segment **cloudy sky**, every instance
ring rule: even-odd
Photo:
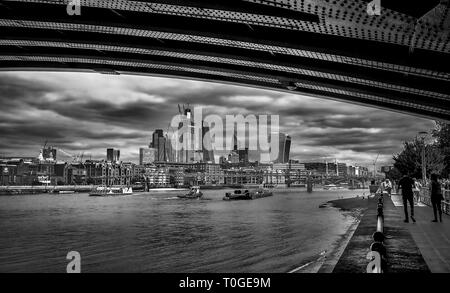
[[[291,157],[303,161],[337,160],[351,164],[370,165],[378,153],[380,163],[390,163],[393,153],[400,152],[402,141],[415,136],[418,131],[429,130],[435,125],[433,121],[402,114],[327,100],[266,90],[187,80],[134,76],[113,76],[94,73],[14,72],[0,72],[0,155],[11,156],[21,155],[36,156],[46,140],[52,145],[74,155],[85,151],[85,155],[100,159],[105,157],[107,147],[121,148],[121,159],[138,162],[139,147],[148,146],[153,130],[158,128],[167,129],[172,117],[178,113],[177,105],[186,103],[203,107],[205,115],[210,114],[275,114],[280,116],[280,130],[292,136]],[[59,159],[69,159],[60,155]]]

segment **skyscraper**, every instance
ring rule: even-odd
[[[233,149],[237,154],[238,148],[238,143],[237,134],[237,130],[235,127],[234,132],[233,139],[234,145]]]
[[[159,161],[162,162],[166,161],[166,139],[164,136],[164,134],[162,129],[158,129],[156,130],[155,130],[152,136],[152,140],[151,147],[155,149],[156,150],[155,161]]]
[[[195,128],[193,115],[191,110],[188,105],[183,105],[182,110],[179,104],[179,113],[182,117],[181,121],[178,126],[178,130],[183,132],[183,135],[179,141],[179,145],[177,153],[177,161],[185,163],[188,162],[194,162],[200,158],[202,149],[195,149]]]
[[[159,142],[158,138],[164,136],[163,134],[163,130],[161,129],[156,129],[153,134],[152,137],[152,141],[150,145],[150,147],[157,148]]]
[[[212,138],[209,132],[210,129],[208,124],[203,121],[196,121],[194,118],[194,114],[189,105],[178,105],[178,109],[180,117],[181,118],[178,125],[178,137],[173,136],[168,140],[172,143],[177,146],[175,151],[172,146],[168,152],[166,149],[166,153],[171,153],[173,157],[173,161],[185,163],[198,162],[214,162],[215,160],[214,153],[212,147]]]
[[[187,127],[187,132],[190,133],[189,140],[183,142],[185,147],[184,154],[185,162],[194,162],[196,161],[195,152],[196,151],[195,146],[195,127],[193,114],[188,104],[186,107],[184,105],[184,112],[185,118],[184,122]]]
[[[108,148],[107,151],[107,161],[112,162],[116,162],[120,160],[120,150],[116,150],[112,148]]]
[[[157,161],[161,162],[165,162],[166,160],[166,138],[163,136],[158,138],[157,151]]]
[[[202,150],[203,156],[202,161],[207,162],[213,162],[215,161],[214,154],[212,147],[212,142],[211,135],[209,132],[209,125],[205,122],[201,122],[203,123],[202,128],[202,135],[203,141],[201,142],[202,144]]]
[[[289,162],[290,156],[291,141],[291,137],[288,135],[287,134],[284,148],[284,163]]]
[[[247,164],[249,161],[249,149],[247,148],[243,149],[239,149],[238,151],[239,159],[239,163]]]
[[[113,153],[114,149],[112,148],[108,148],[107,151],[107,156],[106,160],[109,161],[113,161]]]
[[[248,148],[242,148],[244,147],[238,145],[237,130],[237,128],[235,128],[234,131],[233,139],[234,143],[233,149],[231,153],[233,160],[236,161],[235,157],[236,159],[237,157],[237,162],[240,163],[246,164],[249,160],[248,153]]]
[[[166,161],[169,162],[175,162],[176,160],[176,155],[172,145],[172,141],[170,137],[167,134],[165,137],[165,151]]]
[[[285,163],[289,162],[290,152],[291,141],[291,137],[290,136],[283,133],[279,133],[279,143],[278,156],[276,160],[275,159],[275,163]]]

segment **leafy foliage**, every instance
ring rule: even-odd
[[[402,173],[396,168],[394,166],[386,175],[386,177],[393,181],[397,181],[402,178]]]
[[[449,148],[450,146],[450,123],[446,123],[438,121],[436,121],[436,127],[432,132],[433,137],[435,138],[437,143],[438,147],[442,149],[445,148]]]
[[[394,167],[403,174],[407,174],[418,179],[422,177],[422,151],[425,147],[427,174],[438,173],[436,174],[441,174],[445,168],[445,157],[440,148],[436,145],[427,145],[421,140],[416,137],[414,140],[405,142],[403,149],[399,154],[392,156],[395,162]]]
[[[436,121],[436,128],[433,130],[432,134],[433,136],[436,140],[436,144],[442,153],[444,157],[444,162],[445,166],[443,171],[441,175],[447,179],[450,175],[450,123],[447,123]]]

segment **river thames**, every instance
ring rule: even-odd
[[[352,216],[335,208],[318,208],[322,203],[342,197],[349,198],[362,194],[363,190],[317,191],[308,193],[302,189],[277,189],[272,197],[248,201],[222,201],[226,190],[205,190],[203,200],[183,200],[176,198],[177,192],[138,193],[122,197],[90,197],[86,194],[74,194],[70,195],[50,194],[0,197],[0,272],[65,272],[68,261],[65,257],[69,251],[78,251],[81,255],[81,268],[82,272],[237,272],[288,272],[294,270],[301,272],[314,272],[319,268],[313,264],[343,244],[342,240],[356,219]]]

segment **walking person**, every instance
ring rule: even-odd
[[[431,180],[430,189],[432,208],[433,206],[434,220],[431,221],[434,222],[438,222],[437,215],[438,213],[439,215],[439,221],[442,222],[442,208],[441,203],[443,199],[442,188],[441,190],[441,185],[438,181],[438,177],[435,173],[431,175]]]
[[[413,188],[415,187],[415,183],[413,179],[407,175],[404,175],[400,181],[399,180],[398,189],[402,189],[402,197],[404,209],[405,218],[404,222],[407,223],[409,222],[408,211],[408,203],[409,201],[411,212],[411,218],[413,222],[417,222],[416,221],[414,217],[414,199]]]

